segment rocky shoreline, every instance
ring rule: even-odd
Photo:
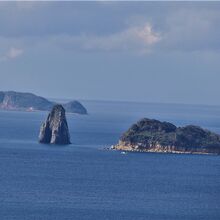
[[[138,146],[132,145],[127,145],[122,143],[120,144],[114,145],[108,148],[108,150],[113,150],[129,152],[133,152],[148,153],[162,153],[179,154],[197,154],[214,155],[220,155],[220,153],[216,153],[197,151],[187,151],[175,150],[171,147],[170,146],[164,147],[150,148],[145,148],[147,149],[141,148],[143,149],[138,148]]]

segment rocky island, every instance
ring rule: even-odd
[[[55,105],[52,109],[48,116],[46,120],[42,125],[40,129],[39,140],[40,143],[49,144],[66,145],[71,143],[70,141],[70,137],[69,133],[68,126],[65,114],[65,110],[62,105]]]
[[[151,152],[184,153],[214,154],[220,154],[220,135],[216,134],[212,132],[193,125],[189,125],[184,127],[177,127],[171,123],[165,122],[161,122],[157,120],[149,119],[146,118],[139,121],[133,125],[124,133],[120,139],[118,144],[112,147],[112,149],[127,151]]]
[[[63,105],[66,111],[68,112],[72,112],[80,114],[87,114],[87,110],[86,109],[80,102],[76,101],[73,101],[69,102]]]
[[[31,93],[25,93],[12,91],[8,91],[6,92],[0,91],[0,109],[9,110],[14,110],[33,111],[37,111],[35,110],[44,111],[50,111],[52,108],[56,103],[48,100],[45,98],[36,95]],[[63,105],[67,112],[72,113],[83,114],[87,114],[87,110],[86,109],[80,102],[76,101],[72,101],[64,104]]]

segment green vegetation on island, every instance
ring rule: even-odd
[[[209,153],[220,154],[220,135],[214,133],[197,126],[190,125],[183,127],[177,127],[170,123],[166,122],[162,122],[155,120],[145,118],[139,121],[130,127],[122,136],[117,146],[113,146],[113,149],[134,151],[157,152],[164,152],[187,153]]]

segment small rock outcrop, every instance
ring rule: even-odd
[[[62,105],[61,105],[58,104],[53,107],[46,120],[42,125],[40,129],[39,140],[40,143],[50,144],[65,145],[70,144],[70,138],[68,126],[65,114],[65,110]]]

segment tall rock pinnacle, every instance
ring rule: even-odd
[[[61,105],[58,104],[53,107],[46,120],[42,125],[40,129],[39,140],[40,143],[50,144],[65,145],[70,144],[70,138],[67,121],[66,122],[65,110],[62,105]]]

